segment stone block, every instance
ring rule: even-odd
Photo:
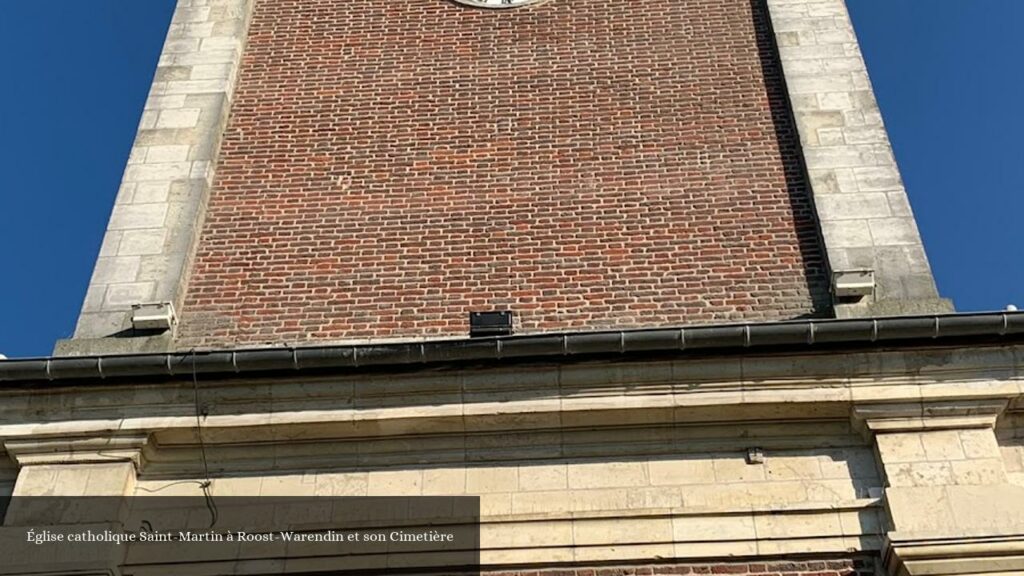
[[[840,451],[832,451],[827,455],[819,457],[819,465],[824,479],[843,479],[847,478],[862,479],[878,479],[879,475],[874,454],[868,449],[853,448]]]
[[[826,221],[822,223],[822,233],[826,243],[831,249],[840,248],[856,248],[873,246],[873,242],[869,222],[865,220],[844,220],[840,221]]]
[[[118,257],[99,258],[94,269],[91,281],[91,284],[104,284],[132,282],[136,280],[140,266],[140,259],[136,256],[116,256]]]
[[[831,510],[826,510],[821,512],[807,513],[781,514],[757,514],[753,516],[756,533],[758,538],[765,539],[799,538],[841,536],[843,532],[838,513]]]
[[[795,94],[815,94],[837,92],[848,92],[856,89],[853,79],[851,75],[843,73],[844,74],[823,74],[811,76],[801,76],[791,77],[787,76],[787,86],[790,91]]]
[[[422,495],[461,495],[466,493],[466,481],[467,471],[463,468],[433,468],[423,470],[423,482]]]
[[[312,477],[308,478],[301,474],[288,474],[286,475],[276,475],[263,477],[260,484],[260,496],[313,496],[316,492],[316,478]]]
[[[104,309],[121,308],[127,309],[134,304],[152,302],[155,286],[154,282],[132,282],[134,283],[112,284],[107,287],[104,299]]]
[[[759,543],[755,540],[746,540],[744,541],[712,542],[693,542],[675,543],[673,556],[677,558],[716,558],[753,557],[760,554]]]
[[[168,128],[190,128],[196,126],[199,120],[201,110],[186,108],[184,109],[170,109],[160,111],[159,116],[155,124],[155,128],[159,129]]]
[[[525,465],[519,467],[519,490],[527,491],[550,490],[563,490],[568,488],[567,469],[566,464],[556,464],[552,465]]]
[[[372,496],[408,496],[421,495],[422,487],[422,470],[398,470],[396,471],[374,471],[369,473],[367,495]]]
[[[681,507],[685,504],[680,491],[686,487],[672,486],[661,486],[657,487],[637,488],[631,489],[628,496],[629,502],[629,508],[634,510],[647,509],[676,509]]]
[[[76,327],[76,339],[80,334],[95,338],[102,338],[119,332],[129,327],[130,320],[126,310],[114,312],[109,311],[97,312],[83,312],[79,317]],[[63,345],[63,349],[74,350],[66,355],[86,355],[87,351],[75,346],[73,340],[58,342],[58,346]]]
[[[145,148],[146,152],[146,163],[152,163],[179,162],[184,162],[188,160],[190,146],[186,145],[165,145],[163,146],[156,146]],[[161,113],[161,115],[165,114],[166,112]]]
[[[953,484],[952,466],[950,462],[918,462],[916,463],[886,463],[885,468],[886,475],[889,485],[897,487],[922,486],[943,486]]]
[[[991,485],[1007,483],[1007,476],[1002,459],[991,458],[987,459],[976,459],[951,462],[953,483],[959,485]]]
[[[573,504],[570,498],[570,492],[562,490],[551,490],[553,491],[521,492],[511,495],[511,513],[516,514],[526,514],[547,513],[568,512],[573,510]],[[622,501],[623,506],[627,503],[624,496]]]
[[[107,286],[103,284],[98,285],[92,284],[88,287],[82,310],[83,313],[90,312],[101,312]]]
[[[175,163],[146,164],[131,166],[125,171],[125,181],[130,182],[160,181],[164,182],[182,179],[188,179],[193,165],[189,162],[173,162]]]
[[[502,493],[509,493],[518,491],[518,471],[517,467],[492,467],[470,468],[466,469],[466,493],[471,494]]]
[[[494,494],[484,494],[479,496],[480,500],[480,511],[482,516],[505,516],[513,513],[512,500],[512,494],[504,493],[496,493]]]
[[[673,539],[678,542],[695,542],[749,540],[756,540],[757,536],[753,516],[749,513],[722,515],[695,515],[677,516],[672,519]]]
[[[133,196],[133,203],[141,204],[150,203],[161,203],[167,201],[170,185],[166,182],[140,182],[135,187],[135,192]]]
[[[896,167],[894,166],[867,166],[865,167],[857,167],[853,170],[853,174],[858,184],[859,189],[864,192],[876,192],[903,191],[902,180]]]
[[[767,480],[818,479],[822,477],[821,470],[817,458],[810,456],[775,456],[769,454],[765,462]]]
[[[823,114],[829,114],[834,120],[834,126],[841,127],[845,126],[845,119],[841,111],[847,111],[855,108],[852,100],[848,92],[827,92],[823,93],[816,93],[819,108],[824,111]],[[822,62],[823,67],[827,66],[837,59],[830,59]],[[841,61],[847,61],[850,59],[838,59]]]
[[[168,96],[151,94],[145,104],[145,110],[159,110],[184,108],[186,95],[172,95]]]
[[[573,544],[580,546],[638,544],[670,542],[672,538],[672,520],[668,518],[615,518],[606,520],[598,520],[580,519],[573,522]]]
[[[920,245],[920,239],[917,229],[912,219],[902,218],[887,218],[883,219],[874,219],[869,221],[871,235],[876,245],[890,246],[901,245]]]
[[[221,64],[204,64],[196,65],[191,68],[190,80],[229,79],[234,69],[233,63],[223,63]]]
[[[866,125],[864,126],[850,126],[843,129],[844,138],[847,143],[854,144],[875,144],[877,143],[888,144],[888,138],[885,130],[882,126],[874,125]]]
[[[940,430],[920,434],[920,438],[928,460],[934,462],[940,462],[950,460],[961,460],[966,457],[960,442],[960,436],[958,430]]]
[[[852,479],[833,479],[829,480],[813,480],[803,481],[801,485],[806,494],[806,502],[828,503],[852,501],[866,496],[870,484],[881,485],[880,481],[869,483]],[[859,489],[859,484],[865,487]]]
[[[808,495],[808,484],[814,480],[792,480],[788,481],[771,481],[749,485],[749,506],[761,509],[768,507],[779,507],[792,506],[811,501]]]
[[[180,80],[167,82],[164,88],[164,95],[186,95],[208,93],[220,93],[227,92],[230,88],[228,79],[208,79],[206,80]],[[195,119],[198,121],[198,114]]]
[[[845,143],[844,131],[840,128],[822,128],[817,131],[817,143],[826,146],[841,145]]]
[[[871,535],[882,535],[886,531],[880,516],[880,511],[872,508],[858,510],[848,510],[840,511],[838,515],[843,535],[848,536]]]
[[[946,487],[944,496],[955,522],[955,534],[964,536],[971,535],[1003,535],[1024,533],[1024,488],[1007,484],[994,485],[967,485]],[[928,511],[922,510],[922,514]]]
[[[1006,468],[1008,472],[1019,473],[1024,471],[1024,447],[1012,445],[999,446],[999,453],[1004,462]]]
[[[568,482],[570,489],[578,489],[643,486],[648,484],[644,463],[638,462],[602,462],[598,463],[575,464],[568,467]]]
[[[552,546],[571,546],[573,542],[573,523],[568,521],[550,522],[529,522],[513,524],[494,523],[481,526],[480,541],[482,548],[536,548]]]
[[[655,486],[702,484],[709,484],[715,482],[714,461],[709,458],[694,457],[696,458],[653,460],[648,463],[650,483]]]
[[[888,218],[891,214],[888,198],[885,194],[877,193],[859,193],[855,194],[822,194],[816,198],[816,205],[822,219],[830,221],[839,220],[859,220],[881,218]]]
[[[163,204],[142,204],[138,205],[123,205],[115,206],[108,227],[112,230],[131,230],[136,229],[159,228],[163,226],[167,211],[167,206]]]
[[[629,506],[629,496],[631,489],[622,488],[620,489],[586,490],[570,490],[568,494],[571,510],[575,512],[582,512],[627,510]]]
[[[809,171],[809,175],[812,186],[816,194],[824,195],[846,193],[854,193],[859,191],[852,170],[840,169],[821,169]]]
[[[165,230],[158,228],[145,230],[127,230],[123,232],[120,244],[117,253],[119,257],[123,257],[149,255],[162,254],[165,241]]]

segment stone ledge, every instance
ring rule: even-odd
[[[149,433],[129,433],[127,434],[93,435],[76,437],[52,437],[9,439],[2,443],[7,453],[19,466],[70,464],[108,464],[114,462],[131,462],[137,470],[142,464],[142,451],[149,440]]]
[[[934,299],[892,299],[852,303],[839,303],[834,306],[836,318],[842,319],[924,315],[929,314],[946,314],[955,312],[954,306],[951,300],[942,298]]]
[[[70,357],[104,355],[151,353],[163,353],[171,349],[173,338],[171,332],[150,336],[59,339],[54,347],[54,356]]]
[[[885,541],[884,562],[890,574],[894,576],[944,576],[984,574],[992,576],[1024,574],[1024,534],[1006,536],[944,539],[906,539],[891,536]]]

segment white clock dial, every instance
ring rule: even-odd
[[[499,9],[504,8],[513,8],[536,3],[542,0],[454,0],[457,2],[471,6],[486,8],[495,8]]]

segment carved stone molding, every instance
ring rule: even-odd
[[[985,574],[994,576],[1024,573],[1024,534],[1002,536],[947,539],[922,539],[904,540],[886,539],[883,556],[888,573],[894,576],[951,576]]]
[[[1005,410],[1008,404],[1008,399],[1000,398],[944,401],[881,403],[855,405],[851,412],[854,428],[859,430],[868,437],[881,433],[915,432],[957,429],[994,428],[997,419]]]
[[[90,464],[100,464],[120,462],[131,462],[138,471],[143,464],[142,451],[150,439],[148,433],[133,432],[103,435],[48,437],[13,439],[4,441],[4,448],[12,460],[20,467],[32,465]]]

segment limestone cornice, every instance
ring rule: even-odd
[[[0,404],[0,439],[104,435],[112,429],[135,435],[159,430],[163,436],[194,437],[197,407],[206,439],[211,442],[270,442],[405,435],[652,425],[698,425],[726,422],[849,420],[853,409],[855,423],[893,430],[925,426],[989,426],[1006,404],[1024,398],[1024,385],[1017,367],[1021,353],[1015,346],[733,356],[713,358],[661,358],[644,361],[597,361],[566,364],[541,363],[469,369],[453,367],[441,370],[247,379],[198,376],[198,407],[191,377],[176,377],[160,382],[4,390]]]
[[[937,430],[984,428],[994,428],[997,419],[1006,409],[1009,403],[1007,398],[966,398],[948,401],[929,401],[863,404],[854,406],[851,413],[855,428],[861,429],[865,434],[916,432]]]
[[[889,574],[896,576],[947,576],[985,574],[993,576],[1014,575],[1024,573],[1024,534],[983,537],[973,537],[938,539],[901,539],[890,536],[884,543],[883,558]]]
[[[114,462],[131,462],[138,470],[142,465],[142,452],[149,440],[149,434],[141,432],[130,432],[105,435],[60,436],[56,437],[28,437],[6,440],[3,444],[8,455],[18,466],[77,464],[108,464]]]

